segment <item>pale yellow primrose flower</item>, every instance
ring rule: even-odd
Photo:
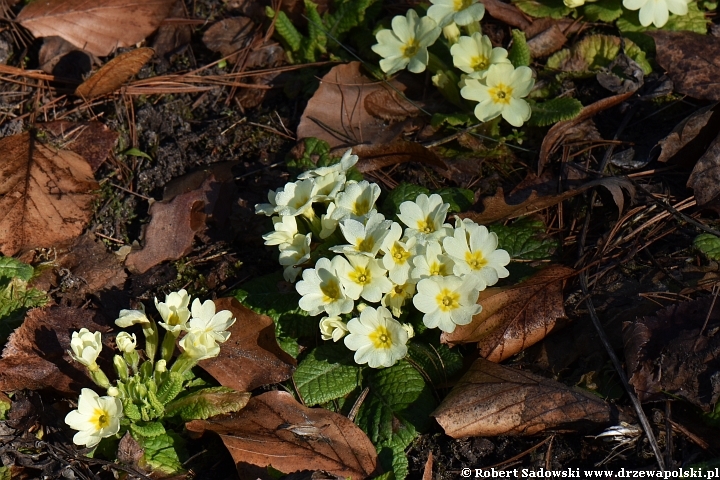
[[[436,241],[430,241],[422,247],[422,250],[413,259],[413,263],[414,267],[410,274],[411,278],[417,280],[434,276],[448,276],[453,274],[454,263],[448,255],[444,254],[440,243]]]
[[[349,255],[347,259],[340,257],[337,263],[337,273],[341,280],[344,289],[347,296],[355,300],[361,297],[369,302],[380,302],[383,295],[392,288],[392,283],[387,277],[387,270],[382,267],[379,260],[362,255]]]
[[[336,208],[335,202],[330,202],[327,206],[326,211],[327,212],[321,215],[321,231],[319,235],[322,240],[330,236],[337,228],[339,222],[340,221],[332,218],[334,212]]]
[[[395,16],[392,21],[392,30],[386,29],[381,30],[375,35],[378,43],[372,46],[372,50],[383,58],[379,63],[382,70],[389,75],[397,72],[407,67],[410,72],[419,73],[424,71],[429,60],[429,54],[427,48],[434,43],[440,34],[441,30],[433,19],[428,17],[419,18],[416,12],[410,8],[404,16]]]
[[[112,396],[105,396],[101,397],[91,389],[83,388],[78,401],[78,408],[67,414],[65,421],[71,428],[78,431],[73,438],[73,442],[78,445],[84,445],[91,448],[97,445],[102,438],[109,437],[119,432],[120,420],[123,416],[123,411],[120,399]]]
[[[176,335],[187,329],[187,322],[190,316],[190,312],[188,308],[190,298],[185,289],[180,290],[166,295],[165,302],[159,302],[155,297],[155,305],[160,315],[164,321],[159,323],[162,327]]]
[[[207,335],[219,343],[226,342],[231,333],[227,331],[236,321],[229,310],[222,310],[216,313],[216,307],[213,301],[209,300],[201,303],[199,299],[194,299],[192,306],[192,317],[188,323],[188,331],[196,335],[202,334]]]
[[[262,235],[265,245],[280,245],[286,243],[292,243],[295,235],[299,233],[298,230],[296,218],[293,216],[281,216],[272,218],[274,231]]]
[[[388,275],[391,281],[400,285],[406,283],[410,275],[410,270],[412,266],[412,259],[417,252],[416,241],[416,237],[411,237],[405,242],[401,242],[402,228],[398,223],[393,222],[390,229],[390,232],[385,239],[382,249],[385,253],[382,259],[383,265],[388,271]]]
[[[179,342],[180,347],[184,350],[184,354],[196,362],[206,359],[216,357],[220,351],[220,347],[212,336],[199,330],[190,330]],[[181,362],[176,361],[176,365]]]
[[[304,270],[302,274],[303,279],[296,284],[296,289],[302,297],[299,302],[299,306],[313,316],[325,311],[330,316],[335,316],[352,311],[354,303],[352,299],[346,295],[337,272],[337,267],[344,259],[337,255],[332,261],[324,257],[319,259],[314,268]]]
[[[409,282],[401,285],[395,284],[383,298],[381,302],[381,305],[389,309],[394,317],[399,317],[402,313],[402,308],[405,304],[408,298],[410,298],[414,295],[416,287],[415,283]]]
[[[474,275],[478,277],[488,286],[496,284],[499,278],[505,278],[509,276],[509,272],[505,267],[510,261],[510,257],[506,250],[497,249],[498,239],[496,234],[488,231],[486,227],[478,225],[473,222],[459,222],[459,227],[455,229],[454,236],[445,238],[442,243],[445,250],[455,263],[453,270],[454,274],[461,277],[465,275]]]
[[[393,221],[387,220],[381,213],[373,213],[367,220],[365,224],[353,219],[344,219],[339,225],[342,232],[349,244],[335,246],[329,249],[336,253],[341,253],[347,255],[358,254],[374,258],[380,249]]]
[[[468,74],[470,78],[483,79],[491,65],[504,63],[509,64],[508,53],[504,48],[497,47],[493,48],[489,36],[478,33],[474,33],[472,37],[464,36],[460,37],[457,43],[450,48],[451,53],[455,67]]]
[[[101,332],[96,332],[92,333],[86,328],[81,328],[80,332],[73,332],[70,344],[70,354],[73,359],[83,365],[92,369],[97,367],[96,361],[102,349],[102,341]]]
[[[360,182],[351,181],[347,183],[343,192],[338,193],[335,202],[336,207],[332,214],[332,219],[342,220],[348,218],[359,220],[361,218],[367,216],[372,212],[376,202],[380,195],[380,189],[379,185],[364,180]]]
[[[355,351],[354,359],[356,363],[361,364],[367,363],[370,368],[390,367],[407,354],[408,333],[398,321],[393,319],[388,309],[382,307],[374,308],[368,306],[363,310],[358,318],[354,318],[348,322],[347,327],[350,333],[345,337],[344,342],[348,348]]]
[[[136,334],[129,334],[128,332],[122,331],[116,337],[116,344],[119,350],[124,353],[129,353],[134,351],[136,347],[137,343]]]
[[[277,192],[275,199],[277,206],[275,210],[280,216],[290,216],[305,215],[310,217],[313,215],[312,208],[312,203],[318,191],[316,183],[314,179],[307,179],[294,182],[287,183],[282,190]]]
[[[284,279],[289,282],[294,282],[302,270],[301,265],[310,259],[312,233],[306,235],[300,234],[295,235],[291,243],[286,243],[279,246],[280,249],[279,260],[280,265],[285,266],[283,274]]]
[[[476,117],[482,122],[486,122],[500,116],[514,127],[521,127],[523,123],[531,117],[531,106],[522,98],[528,95],[534,86],[535,81],[532,76],[532,70],[528,67],[522,66],[515,69],[511,64],[501,63],[490,66],[482,83],[476,79],[466,78],[465,85],[461,90],[461,97],[479,102],[474,111]]]
[[[400,206],[400,212],[397,217],[408,227],[405,231],[405,237],[417,237],[417,242],[422,245],[428,241],[441,239],[451,234],[453,228],[449,225],[444,223],[450,204],[444,203],[440,195],[434,194],[428,197],[426,194],[420,194],[417,198],[415,202],[409,201],[403,202]]]
[[[140,303],[141,310],[134,310],[124,309],[120,311],[119,317],[115,321],[116,325],[121,328],[127,328],[135,324],[146,324],[151,322],[147,317],[144,310],[144,306]]]
[[[331,339],[336,342],[343,338],[348,332],[346,324],[337,316],[325,317],[320,321],[319,326],[322,340],[326,341]]]
[[[255,214],[263,214],[267,216],[271,216],[275,213],[277,206],[276,200],[275,200],[277,192],[269,189],[268,195],[268,199],[269,203],[259,204],[255,204]]]
[[[669,16],[669,12],[679,15],[686,15],[688,12],[688,4],[691,0],[623,0],[623,6],[629,10],[640,10],[639,15],[640,24],[646,27],[652,23],[659,28],[663,26],[667,23]]]
[[[586,3],[591,3],[596,1],[598,0],[564,0],[564,4],[569,8],[577,8],[585,4]]]
[[[358,161],[358,156],[352,154],[352,150],[348,149],[343,155],[339,162],[330,166],[325,167],[321,167],[301,173],[298,177],[298,179],[303,180],[311,178],[323,177],[328,175],[332,176],[338,174],[346,174]]]
[[[482,307],[476,303],[480,291],[486,289],[479,277],[469,275],[462,279],[456,276],[449,276],[445,277],[437,276],[427,278],[420,281],[417,286],[417,293],[413,298],[413,303],[418,310],[424,313],[423,322],[428,328],[439,327],[442,331],[450,333],[454,331],[457,325],[466,325],[472,321],[472,317],[481,311]]]
[[[483,18],[485,11],[484,5],[477,0],[430,0],[433,5],[429,7],[427,15],[434,20],[441,28],[453,22],[462,26],[468,25],[473,22],[479,21]]]

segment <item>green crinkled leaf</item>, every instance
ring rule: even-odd
[[[623,14],[622,1],[620,0],[601,0],[601,1],[590,3],[586,3],[583,8],[583,15],[588,21],[597,22],[595,21],[611,22],[619,18]]]
[[[463,358],[457,349],[451,349],[446,345],[439,343],[439,338],[435,338],[430,342],[414,341],[409,343],[408,348],[408,353],[409,359],[420,372],[432,385],[437,386],[445,384],[456,374],[463,368]],[[439,337],[439,334],[434,330],[422,336],[425,337],[429,334]]]
[[[331,33],[336,37],[341,36],[348,32],[353,28],[361,25],[365,19],[367,10],[378,0],[346,0],[342,1],[336,1],[334,5],[336,9],[334,13],[325,15],[325,23]]]
[[[386,215],[386,217],[390,217],[398,213],[401,204],[406,201],[415,201],[420,194],[430,195],[430,191],[426,188],[418,185],[407,183],[401,183],[391,190],[382,205],[382,210]]]
[[[294,383],[307,406],[312,406],[345,396],[358,387],[361,382],[361,369],[354,361],[352,352],[340,343],[327,343],[313,349],[299,364],[293,376]]]
[[[531,53],[526,41],[525,33],[520,30],[512,29],[512,36],[513,44],[508,54],[508,58],[515,67],[524,66],[529,66],[531,61]]]
[[[12,480],[12,472],[10,467],[4,466],[0,466],[0,480]]]
[[[0,420],[5,420],[7,419],[7,415],[11,408],[11,402],[3,399],[0,399]]]
[[[525,217],[517,220],[509,225],[503,225],[495,224],[488,227],[490,231],[496,233],[498,237],[498,247],[507,251],[512,258],[528,260],[536,260],[549,259],[558,246],[557,240],[546,235],[543,222],[532,217]]]
[[[697,236],[694,241],[694,246],[704,254],[711,260],[720,260],[720,238],[712,234],[704,233]]]
[[[532,115],[528,123],[533,126],[547,126],[562,121],[569,120],[576,117],[583,108],[582,104],[577,99],[569,97],[561,97],[532,105]]]
[[[564,5],[563,0],[515,0],[513,3],[521,10],[525,13],[533,17],[541,18],[545,17],[549,17],[557,19],[561,18],[569,14],[573,10]]]
[[[303,171],[315,168],[319,166],[323,166],[328,163],[330,159],[334,158],[329,155],[330,150],[328,142],[313,137],[309,137],[302,140],[304,148],[302,157],[296,160],[291,158],[289,153],[287,163],[288,167],[299,169]]]
[[[179,474],[184,471],[180,458],[187,456],[185,449],[185,442],[179,435],[171,431],[164,434],[152,437],[145,437],[133,434],[133,438],[137,441],[144,450],[144,455],[141,461],[141,467],[143,463],[149,466],[153,470],[169,475]]]
[[[7,279],[0,280],[0,345],[4,343],[15,328],[19,326],[24,318],[25,313],[29,308],[45,306],[48,301],[48,297],[46,293],[40,290],[33,288],[28,288],[27,281],[18,277]]]
[[[451,204],[447,213],[458,213],[466,211],[470,209],[474,203],[474,194],[471,190],[467,189],[451,187],[446,187],[433,192],[441,196],[444,202]]]
[[[303,38],[299,31],[294,26],[288,16],[284,12],[280,11],[276,14],[275,26],[275,30],[282,38],[285,41],[292,52],[298,52],[302,45]]]
[[[157,397],[161,403],[166,404],[175,398],[179,393],[183,391],[183,385],[184,379],[182,375],[176,372],[171,371],[168,377],[158,390]]]
[[[7,279],[18,278],[25,281],[29,281],[32,276],[34,271],[33,267],[11,257],[0,257],[0,280]]]
[[[462,113],[454,113],[450,114],[434,113],[431,118],[431,126],[434,128],[438,128],[444,125],[454,126],[470,126],[478,122],[474,115]]]
[[[206,419],[216,415],[240,411],[247,403],[251,395],[246,392],[239,392],[227,387],[211,387],[194,392],[184,396],[166,405],[165,410],[166,417],[178,416],[185,422],[197,419]]]
[[[242,289],[233,292],[233,296],[246,306],[258,313],[267,315],[274,320],[276,328],[276,337],[281,348],[294,357],[298,355],[300,350],[297,342],[297,338],[308,337],[314,337],[317,333],[317,318],[309,316],[306,312],[299,308],[298,304],[300,297],[293,286],[289,286],[283,281],[282,272],[278,272],[260,277],[244,284]],[[284,284],[286,289],[281,292],[278,288],[278,284]]]
[[[578,77],[589,77],[594,75],[596,71],[609,65],[621,51],[622,41],[620,37],[608,35],[592,35],[584,38],[570,48],[561,50],[552,55],[547,61],[546,66],[550,69],[559,71],[563,75]],[[625,53],[637,63],[647,75],[652,69],[646,58],[645,53],[629,39],[624,39]]]
[[[661,29],[672,31],[690,31],[706,35],[708,22],[703,11],[699,9],[696,2],[690,2],[688,5],[688,14],[682,16],[670,14],[668,21]],[[617,20],[616,25],[621,32],[641,32],[659,30],[653,25],[644,28],[639,21],[639,11],[632,11],[626,10],[621,17]]]
[[[404,438],[398,438],[378,450],[378,459],[383,469],[393,474],[393,479],[405,479],[409,472],[409,462],[405,450],[407,446],[412,440],[411,438],[407,445]]]
[[[158,436],[166,433],[164,426],[159,422],[136,422],[130,424],[130,428],[134,436],[140,436],[149,438]]]

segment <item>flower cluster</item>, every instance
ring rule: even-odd
[[[442,31],[451,44],[450,51],[454,66],[463,73],[457,85],[463,98],[478,102],[474,113],[479,120],[485,122],[501,115],[511,125],[519,127],[530,118],[531,110],[529,105],[523,98],[529,94],[534,85],[532,70],[525,66],[514,67],[508,59],[508,51],[498,47],[493,48],[489,37],[480,33],[479,22],[485,11],[483,4],[476,0],[432,0],[426,17],[419,18],[415,10],[408,10],[405,16],[395,16],[392,21],[392,29],[382,29],[375,35],[378,43],[371,48],[382,57],[380,68],[389,75],[406,68],[413,73],[423,72],[432,61],[428,48],[436,42]],[[433,81],[442,90],[454,86],[447,71],[435,67]],[[469,35],[461,36],[460,27],[464,27]]]
[[[355,362],[373,367],[391,366],[407,353],[407,342],[413,335],[413,327],[398,320],[413,307],[422,313],[424,326],[451,332],[459,325],[467,325],[482,308],[477,303],[479,292],[510,274],[505,267],[510,261],[509,253],[498,248],[497,235],[469,220],[455,219],[455,226],[446,223],[449,206],[439,195],[419,195],[415,201],[404,201],[399,208],[399,223],[386,219],[374,206],[381,192],[378,184],[346,180],[347,172],[358,160],[348,150],[337,165],[305,172],[298,181],[269,194],[270,204],[256,205],[256,212],[271,216],[275,230],[263,236],[266,244],[278,246],[286,280],[292,282],[302,274],[295,287],[301,296],[299,306],[311,315],[321,315],[320,328],[323,339],[337,341],[343,338],[346,346],[355,352]],[[326,252],[327,256],[312,259],[312,250]],[[315,248],[314,238],[325,240],[321,248]],[[287,252],[302,244],[302,249],[289,256]],[[347,323],[342,318],[351,318]]]
[[[138,422],[146,423],[162,418],[167,404],[181,392],[189,379],[188,371],[201,360],[217,356],[220,350],[219,343],[225,342],[230,334],[227,330],[235,321],[230,311],[216,312],[215,304],[209,300],[202,303],[196,298],[190,307],[190,297],[184,289],[167,295],[164,302],[154,301],[162,321],[157,323],[146,315],[143,307],[139,310],[122,310],[115,324],[123,329],[136,324],[141,326],[146,339],[144,352],[138,351],[136,335],[123,331],[116,336],[115,342],[120,354],[114,355],[113,364],[117,380],[113,386],[96,362],[103,348],[101,332],[90,332],[86,327],[72,334],[69,353],[74,360],[86,367],[93,381],[107,392],[107,396],[100,396],[91,389],[83,388],[78,401],[78,408],[67,415],[64,421],[77,432],[72,440],[77,444],[93,448],[104,438],[118,434],[122,428]],[[182,352],[168,369],[173,357],[176,341],[181,334],[185,334],[179,341]],[[160,346],[158,324],[166,331]]]

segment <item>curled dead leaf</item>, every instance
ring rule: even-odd
[[[98,188],[88,162],[77,154],[66,150],[54,150],[36,141],[30,132],[0,139],[0,149],[5,157],[0,167],[0,253],[9,256],[23,250],[38,247],[48,247],[71,239],[81,234],[91,216],[91,204],[94,197],[92,191]]]
[[[704,154],[699,158],[688,179],[687,186],[693,190],[698,206],[720,209],[720,135],[718,135]]]
[[[187,430],[197,433],[209,431],[218,433],[240,469],[244,463],[264,467],[270,466],[282,472],[289,473],[305,470],[322,470],[340,476],[356,479],[368,478],[377,469],[377,455],[374,447],[364,432],[346,417],[324,409],[310,409],[299,404],[288,392],[271,391],[251,399],[242,411],[229,415],[205,420],[196,420],[186,424]]]
[[[111,130],[105,125],[97,121],[81,122],[73,122],[61,120],[37,125],[39,129],[49,132],[65,145],[67,149],[78,154],[88,161],[94,173],[104,163],[115,145],[119,136],[117,132]]]
[[[155,30],[170,11],[176,0],[146,0],[130,3],[125,0],[45,0],[28,3],[17,17],[17,21],[33,33],[34,37],[60,36],[77,47],[98,56],[106,56],[118,48],[131,46],[143,40]]]
[[[557,23],[553,23],[550,27],[532,38],[528,42],[528,46],[532,58],[544,58],[561,49],[567,41],[567,38]]]
[[[516,435],[532,435],[545,431],[574,431],[617,422],[617,415],[609,404],[597,397],[578,389],[568,387],[556,381],[513,368],[501,365],[479,358],[432,414],[448,435],[454,438],[473,436]]]
[[[114,92],[132,77],[138,73],[142,68],[154,55],[154,49],[143,47],[119,55],[107,63],[75,89],[75,94],[87,100],[88,100]]]
[[[399,140],[386,144],[357,145],[353,149],[353,154],[358,155],[359,159],[356,168],[362,173],[371,172],[389,166],[411,161],[434,166],[446,170],[448,167],[443,160],[430,150],[417,143]]]
[[[481,292],[478,301],[483,308],[480,314],[474,316],[470,324],[456,327],[455,332],[442,334],[441,341],[450,345],[454,345],[477,342],[481,356],[492,362],[500,362],[510,357],[543,339],[554,327],[558,319],[565,316],[563,290],[563,283],[576,273],[573,269],[559,265],[554,265],[544,269],[525,281],[511,287],[489,288]]]
[[[694,161],[706,151],[709,145],[715,138],[720,130],[718,123],[720,116],[716,103],[700,109],[684,119],[676,125],[672,132],[663,139],[659,141],[658,146],[662,149],[658,161],[667,162],[675,157],[679,162]]]
[[[253,43],[256,26],[252,20],[246,17],[231,17],[215,23],[207,29],[202,38],[203,43],[211,50],[215,52],[219,52],[223,57],[228,57],[228,61],[234,64],[237,60],[237,52],[248,47]]]

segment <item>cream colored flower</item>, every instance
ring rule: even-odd
[[[367,363],[370,368],[390,367],[407,354],[408,333],[399,322],[393,319],[389,311],[383,307],[374,308],[368,306],[363,310],[358,318],[354,318],[348,322],[347,327],[350,333],[346,336],[344,341],[346,346],[355,352],[354,359],[356,363],[361,364]]]
[[[291,243],[281,244],[280,247],[279,261],[280,265],[285,266],[283,275],[285,280],[293,283],[302,270],[301,265],[310,260],[312,234],[308,233],[307,235],[299,234],[294,235]]]
[[[493,48],[490,40],[488,36],[478,33],[474,33],[472,37],[464,36],[460,37],[457,43],[451,47],[451,53],[455,67],[468,74],[470,78],[483,79],[491,65],[504,63],[509,64],[508,53],[504,48],[497,47]]]
[[[102,349],[102,341],[101,332],[96,332],[92,333],[86,328],[81,328],[80,332],[73,332],[70,344],[70,354],[73,359],[83,365],[92,368],[97,367],[96,361]]]
[[[213,338],[216,342],[220,343],[225,342],[229,338],[230,334],[227,330],[237,321],[229,310],[222,310],[216,313],[216,307],[214,302],[210,300],[201,303],[199,299],[194,299],[192,306],[192,317],[188,323],[188,331],[196,335],[205,334]]]
[[[397,217],[408,227],[405,231],[405,237],[416,237],[418,244],[423,244],[431,240],[440,240],[452,232],[451,226],[444,223],[450,204],[444,203],[440,195],[433,194],[428,197],[426,194],[420,194],[417,198],[415,202],[409,201],[403,202],[400,206],[400,213]]]
[[[277,192],[275,199],[277,206],[275,210],[280,216],[291,216],[304,215],[310,218],[314,215],[312,208],[312,203],[318,192],[317,185],[314,179],[313,178],[287,183],[282,190]]]
[[[263,214],[267,216],[271,216],[276,212],[277,204],[275,200],[277,192],[272,190],[268,191],[268,199],[269,203],[259,204],[255,204],[255,214]]]
[[[382,214],[378,213],[373,213],[367,220],[365,224],[353,219],[345,219],[340,224],[340,228],[345,238],[349,244],[335,246],[330,249],[331,251],[344,254],[349,256],[354,254],[363,255],[374,258],[380,249],[392,223],[390,220],[386,220]]]
[[[332,218],[339,220],[350,218],[359,220],[371,213],[380,194],[380,188],[377,184],[364,181],[358,182],[351,181],[346,184],[344,191],[337,194],[335,202],[336,207],[332,214]]]
[[[295,235],[299,233],[298,230],[296,218],[293,216],[281,216],[272,218],[274,231],[263,235],[262,237],[265,241],[265,245],[280,245],[286,243],[292,243]]]
[[[116,344],[119,350],[124,353],[129,353],[134,351],[136,347],[137,343],[137,339],[135,334],[129,334],[128,332],[122,331],[116,337]]]
[[[321,333],[322,340],[326,341],[331,339],[336,342],[343,338],[348,332],[346,324],[339,317],[335,316],[333,317],[325,317],[321,320],[319,325]]]
[[[441,28],[453,22],[462,26],[469,25],[470,23],[479,21],[483,18],[485,11],[484,5],[477,0],[430,0],[433,5],[428,9],[427,15],[434,20]]]
[[[465,85],[461,90],[461,94],[464,98],[479,102],[474,111],[475,115],[480,121],[485,122],[502,115],[505,120],[513,126],[519,127],[531,117],[531,106],[522,98],[528,95],[535,83],[530,68],[523,66],[514,69],[511,64],[501,63],[490,66],[482,83],[476,79],[466,78]]]
[[[301,180],[327,176],[333,176],[337,174],[346,174],[358,161],[358,156],[352,154],[352,150],[348,149],[341,158],[340,161],[332,165],[325,167],[321,167],[301,173],[297,178]]]
[[[414,295],[416,287],[415,283],[409,282],[401,285],[395,284],[383,298],[381,302],[381,305],[389,309],[394,317],[399,317],[402,313],[402,308],[410,297]]]
[[[158,323],[165,329],[176,334],[187,329],[187,322],[190,316],[190,311],[188,308],[190,298],[185,289],[182,289],[176,292],[172,292],[166,296],[165,302],[159,302],[155,297],[155,305],[160,315],[164,321]]]
[[[391,226],[390,232],[385,239],[382,249],[385,253],[382,259],[383,265],[388,271],[388,275],[391,281],[401,285],[407,282],[412,264],[412,260],[417,250],[415,237],[411,237],[405,242],[401,242],[402,232],[402,227],[397,223],[393,222]]]
[[[682,16],[688,14],[688,6],[689,0],[623,0],[623,6],[629,10],[640,10],[639,15],[640,24],[646,27],[652,24],[659,28],[663,26],[667,23],[669,16],[669,12]]]
[[[395,16],[392,21],[392,30],[386,29],[381,30],[375,35],[378,43],[372,46],[372,50],[383,58],[380,62],[381,69],[389,75],[397,72],[405,68],[414,73],[419,73],[424,71],[429,60],[429,56],[427,48],[435,42],[441,31],[435,21],[428,17],[419,18],[415,10],[409,9],[405,16]]]
[[[417,293],[413,298],[413,303],[418,310],[424,313],[423,322],[428,328],[439,327],[442,331],[450,333],[454,331],[457,325],[465,325],[471,322],[473,316],[481,311],[482,307],[476,303],[480,291],[486,288],[477,277],[468,275],[464,279],[454,276],[443,277],[439,276],[430,277],[420,281],[417,286]]]
[[[311,315],[316,315],[324,311],[330,316],[335,316],[352,311],[354,302],[345,292],[337,272],[338,264],[344,260],[341,256],[335,256],[332,261],[324,257],[319,259],[314,268],[303,270],[303,279],[296,284],[296,289],[302,297],[299,302],[299,306]]]
[[[109,437],[119,432],[120,420],[123,416],[123,411],[120,399],[112,396],[105,396],[101,397],[91,389],[83,388],[79,397],[77,409],[70,412],[65,418],[65,423],[78,432],[73,436],[73,442],[78,445],[84,445],[91,448],[97,445],[102,438]]]
[[[120,311],[119,318],[115,319],[115,324],[119,327],[123,328],[127,328],[135,324],[146,324],[151,322],[147,317],[144,310],[144,307],[141,303],[140,305],[141,310],[128,310],[124,309]]]
[[[214,337],[200,330],[189,330],[185,336],[179,341],[179,345],[183,350],[185,355],[190,358],[194,363],[205,359],[216,357],[220,352],[220,347],[216,342]]]
[[[413,258],[413,268],[410,275],[412,279],[418,280],[434,276],[448,276],[453,274],[454,263],[448,255],[444,254],[440,243],[436,241],[432,241],[424,245],[418,255]]]
[[[445,238],[442,243],[445,250],[455,263],[453,273],[458,276],[474,275],[480,278],[485,285],[492,286],[501,278],[506,278],[510,274],[505,267],[510,261],[509,255],[505,250],[497,249],[498,239],[496,234],[488,231],[486,227],[478,225],[473,222],[459,222],[459,227],[455,229],[454,236]]]
[[[337,265],[337,273],[341,280],[346,295],[354,300],[362,298],[370,302],[380,302],[382,296],[392,288],[392,284],[387,277],[387,270],[382,267],[379,260],[362,255],[349,255],[346,259],[340,256]]]

